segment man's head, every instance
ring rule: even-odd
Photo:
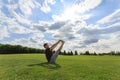
[[[49,47],[48,43],[44,43],[43,47],[44,45],[44,48],[49,48]]]

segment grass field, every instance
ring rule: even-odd
[[[0,80],[120,80],[120,56],[59,56],[56,64],[47,64],[46,61],[45,56],[40,54],[13,54],[11,55],[0,55]]]

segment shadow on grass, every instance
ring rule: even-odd
[[[56,63],[52,63],[44,62],[43,63],[33,64],[27,65],[30,66],[40,66],[50,69],[58,69],[62,67],[58,64]]]

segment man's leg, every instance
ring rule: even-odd
[[[61,51],[56,51],[53,55],[50,60],[50,63],[55,63],[56,59],[58,56],[60,52]]]
[[[50,62],[53,63],[57,60],[56,59],[60,52],[64,44],[64,42],[62,42],[62,44],[59,49],[55,52],[51,58]]]

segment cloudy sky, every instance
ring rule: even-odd
[[[64,50],[78,50],[82,52],[88,50],[92,52],[96,51],[97,52],[108,52],[113,50],[118,51],[120,50],[120,0],[0,0],[0,43],[7,44],[5,43],[12,44],[18,44],[26,46],[39,48],[43,48],[42,44],[49,41],[50,45],[59,39],[63,39],[65,42]]]

